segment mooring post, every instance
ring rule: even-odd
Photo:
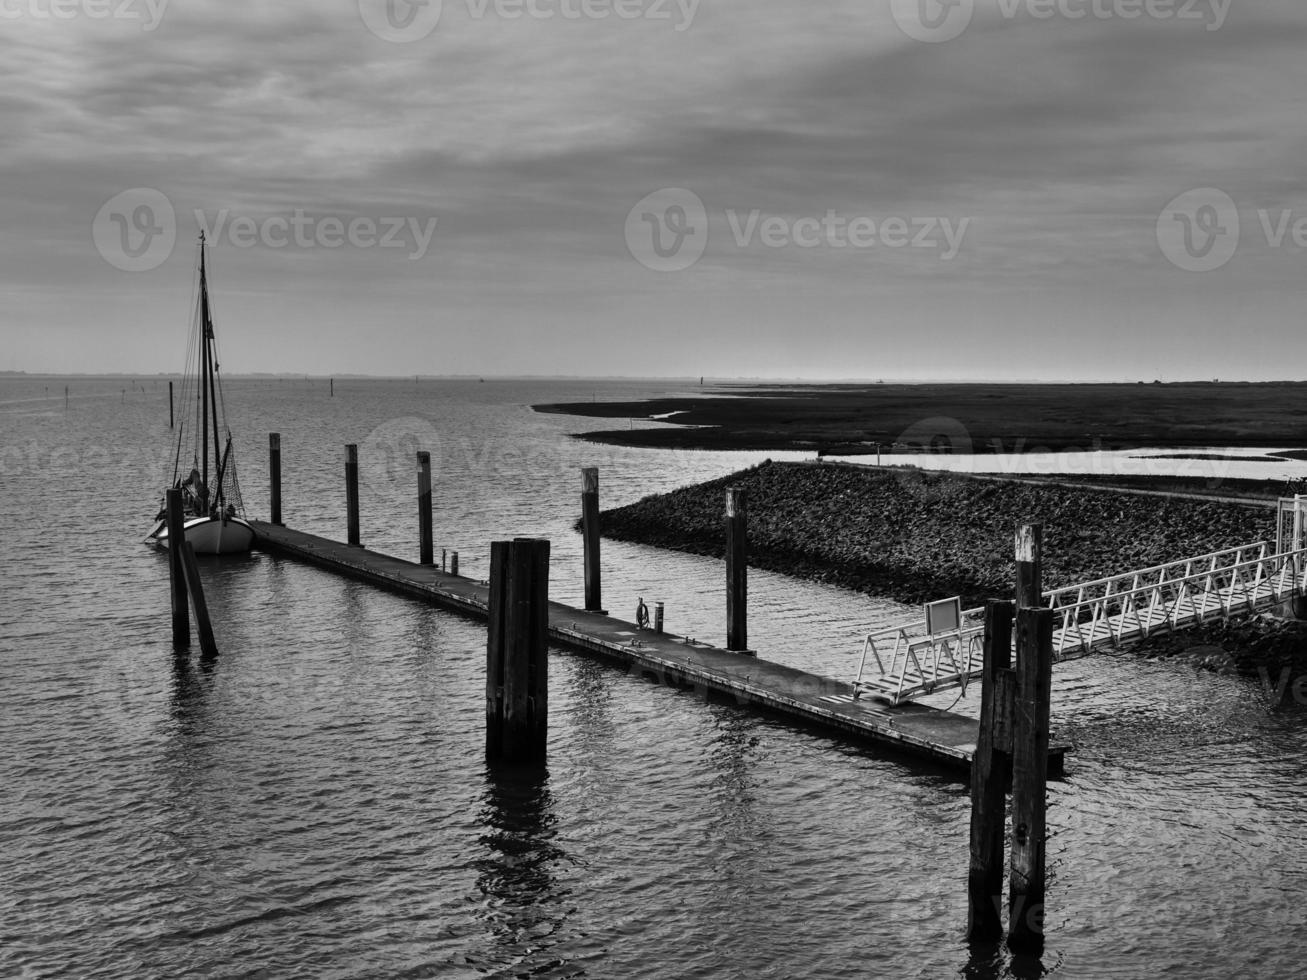
[[[459,552],[456,550],[450,552],[450,565],[449,574],[455,576],[459,576]]]
[[[1046,798],[1052,663],[1052,637],[1055,612],[1045,608],[1020,608],[1016,614],[1016,687],[1011,728],[1013,783],[1009,900],[1009,946],[1016,951],[1037,951],[1042,948],[1044,923]]]
[[[176,543],[184,540],[184,518],[181,488],[167,489],[165,496],[168,542],[173,643],[178,646],[188,646],[190,641],[189,615],[187,605],[188,599],[181,550]]]
[[[275,525],[282,525],[281,500],[281,440],[280,433],[269,433],[269,479],[270,501],[270,522]]]
[[[170,419],[169,426],[171,430],[175,427],[174,404],[174,383],[170,379],[169,384],[169,415]]]
[[[727,610],[728,629],[727,649],[732,652],[752,654],[748,647],[747,628],[747,493],[743,488],[731,487],[726,492],[725,536],[726,540]]]
[[[1018,528],[1015,538],[1016,572],[1016,603],[1018,608],[1043,606],[1042,587],[1042,523],[1024,524]]]
[[[443,574],[447,569],[447,559],[448,549],[442,547],[442,555],[441,570]]]
[[[544,759],[547,739],[547,672],[549,540],[520,538],[491,543],[486,695],[487,721],[486,757],[491,761],[528,762]]]
[[[662,634],[664,631],[664,603],[658,600],[655,605],[653,624],[653,629],[656,634]]]
[[[582,520],[585,611],[607,614],[602,605],[601,588],[599,520],[599,468],[587,467],[582,469]]]
[[[352,546],[360,546],[359,515],[358,469],[358,452],[356,444],[347,444],[346,449],[346,460],[345,464],[346,478],[347,516],[347,543]]]
[[[968,884],[968,940],[974,942],[994,942],[1002,938],[1002,896],[1007,788],[1011,777],[1010,734],[1008,727],[1014,676],[1011,667],[1011,638],[1014,614],[1013,602],[990,600],[985,607],[984,660],[981,687],[979,734],[971,768],[970,866]]]
[[[431,470],[430,452],[420,450],[417,454],[418,486],[419,535],[419,563],[423,565],[433,565],[432,511]]]
[[[187,589],[195,616],[202,656],[213,657],[218,653],[207,608],[197,562],[192,544],[182,538],[181,554]]]

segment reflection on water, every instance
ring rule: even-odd
[[[497,962],[486,966],[508,966],[516,976],[544,976],[561,979],[586,976],[584,968],[571,964],[555,949],[562,942],[564,926],[573,909],[571,896],[558,882],[556,870],[573,859],[556,843],[558,819],[549,785],[548,767],[541,765],[513,766],[495,765],[487,767],[485,792],[478,818],[485,831],[478,840],[483,856],[471,863],[478,872],[477,887],[485,898],[480,916],[497,942],[491,951]]]

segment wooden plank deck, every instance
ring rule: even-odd
[[[550,642],[627,663],[658,682],[734,698],[738,703],[774,712],[790,719],[863,740],[889,746],[953,767],[969,767],[978,736],[978,721],[965,716],[911,702],[895,707],[854,700],[851,684],[749,656],[745,656],[671,634],[657,634],[618,619],[550,602]],[[264,522],[254,521],[257,548],[427,601],[438,606],[484,620],[488,614],[488,585],[477,580],[445,574],[436,566],[426,566]],[[1055,744],[1049,750],[1049,775],[1062,774],[1067,745]]]

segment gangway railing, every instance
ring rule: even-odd
[[[1307,496],[1292,499],[1293,533],[1278,532],[1276,549],[1263,541],[1043,592],[1045,604],[1057,612],[1053,639],[1055,660],[1072,660],[1106,647],[1119,647],[1157,632],[1181,628],[1213,619],[1257,612],[1307,594],[1307,548],[1303,547]],[[936,691],[966,686],[983,665],[984,607],[957,612],[953,628],[930,630],[924,623],[902,624],[866,635],[854,688],[855,698],[866,694],[895,704]],[[1286,543],[1299,547],[1281,550]]]

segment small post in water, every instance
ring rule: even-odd
[[[732,652],[750,654],[754,653],[748,648],[747,627],[747,493],[743,488],[731,487],[726,492],[725,534],[726,540],[727,610],[727,649]]]
[[[184,519],[181,489],[175,487],[167,490],[165,494],[169,560],[173,644],[177,646],[188,646],[190,641],[190,632],[187,591],[181,549],[176,544],[184,540]]]
[[[214,657],[218,653],[207,608],[197,562],[192,544],[182,539],[181,553],[187,588],[196,620],[197,631],[200,639],[201,653],[203,657]]]
[[[1055,613],[1049,608],[1025,608],[1016,611],[1016,688],[1012,718],[1012,755],[1013,785],[1009,899],[1009,947],[1018,952],[1038,952],[1042,949],[1045,893],[1045,857],[1046,801],[1052,661],[1052,632]]]
[[[459,575],[459,552],[455,550],[450,552],[450,567],[449,574],[455,576]]]
[[[270,500],[270,522],[275,525],[282,525],[281,502],[281,446],[279,433],[269,433],[269,478]]]
[[[583,570],[584,578],[585,610],[592,612],[606,614],[602,606],[601,589],[599,521],[599,470],[594,467],[582,468],[583,483],[582,496]]]
[[[426,451],[417,451],[419,531],[419,564],[426,565],[433,565],[432,512],[431,471],[430,453]]]
[[[1014,603],[992,600],[985,607],[984,659],[981,688],[979,733],[971,768],[970,864],[968,882],[968,942],[997,942],[1003,935],[1001,908],[1004,871],[1006,797],[1011,775],[1010,736],[1006,723],[1009,719],[1013,684],[1011,665],[1011,636],[1014,613]]]
[[[358,449],[356,444],[347,444],[346,449],[346,461],[345,465],[346,477],[347,517],[347,543],[351,546],[360,546],[359,513],[358,467]]]
[[[175,427],[174,406],[174,384],[170,379],[169,384],[169,411],[170,421],[169,426],[171,430]]]
[[[664,603],[658,600],[655,605],[653,624],[653,629],[656,634],[662,634],[664,631]]]
[[[547,539],[520,539],[491,543],[486,695],[487,723],[486,757],[491,761],[522,763],[543,760],[546,751],[548,695],[547,672],[548,583],[550,543]]]

